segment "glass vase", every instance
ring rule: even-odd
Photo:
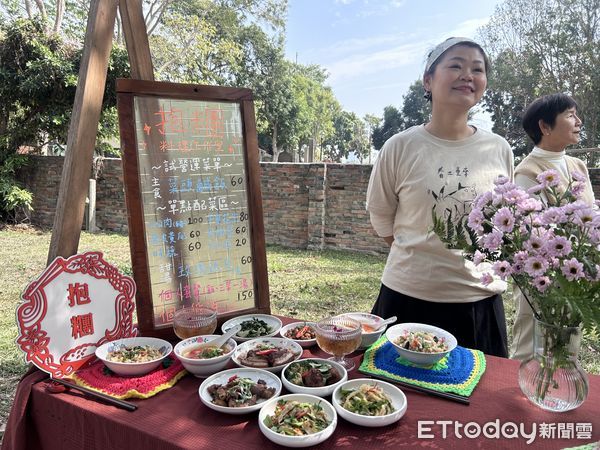
[[[587,375],[580,366],[577,358],[581,343],[582,332],[581,327],[562,327],[549,324],[534,319],[534,353],[531,358],[522,362],[519,369],[519,384],[522,391],[529,400],[544,410],[559,412],[568,411],[578,407],[587,399],[589,383]]]

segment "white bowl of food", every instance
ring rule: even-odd
[[[286,365],[282,371],[281,378],[284,386],[289,391],[293,393],[297,393],[314,395],[320,397],[325,397],[331,395],[337,386],[348,380],[347,373],[344,367],[337,362],[325,359],[315,358],[297,360]]]
[[[282,388],[281,382],[277,375],[260,369],[234,368],[214,374],[203,381],[198,390],[201,402],[213,410],[224,413],[237,415],[250,413],[261,408],[266,401],[280,395]]]
[[[397,421],[405,414],[407,407],[407,400],[405,395],[400,389],[393,385],[382,381],[364,378],[351,380],[341,384],[335,390],[332,396],[333,406],[341,417],[354,424],[369,427],[377,427],[389,425]]]
[[[231,337],[225,344],[219,348],[213,346],[205,347],[201,347],[200,345],[220,337],[217,335],[194,336],[180,342],[174,347],[174,352],[176,356],[181,362],[185,369],[197,377],[206,377],[224,369],[229,362],[233,353],[237,347],[237,343]]]
[[[322,398],[306,394],[289,394],[267,401],[261,409],[258,417],[259,427],[261,431],[268,439],[277,444],[288,447],[306,447],[316,445],[328,439],[334,432],[337,425],[337,413],[331,404]],[[282,423],[285,417],[297,417],[301,417],[291,422]],[[298,435],[292,435],[292,433],[303,433]]]
[[[302,356],[303,348],[295,342],[288,339],[268,337],[270,338],[259,338],[239,344],[232,355],[232,359],[237,366],[263,369],[272,372],[278,373],[289,363],[298,359]]]
[[[433,365],[454,349],[457,345],[457,340],[452,334],[440,328],[431,325],[416,323],[404,323],[390,327],[386,332],[386,337],[392,344],[396,350],[399,356],[417,365]]]
[[[139,376],[144,375],[157,368],[168,355],[172,352],[173,348],[169,342],[158,338],[148,337],[134,337],[130,338],[124,338],[109,342],[102,345],[96,349],[95,354],[110,370],[119,375],[124,376]]]
[[[384,319],[376,315],[368,313],[358,312],[342,313],[341,316],[349,317],[361,323],[362,335],[361,344],[359,348],[363,349],[369,347],[379,339],[386,329],[387,325],[382,323]]]
[[[239,343],[244,342],[261,337],[267,337],[274,336],[278,333],[282,326],[282,323],[280,319],[271,315],[261,314],[249,314],[240,316],[230,319],[223,323],[221,328],[223,333],[227,332],[231,328],[237,325],[241,325],[241,330],[232,337]]]
[[[284,326],[280,330],[280,335],[285,338],[295,341],[304,348],[310,347],[316,344],[315,322],[295,322]]]

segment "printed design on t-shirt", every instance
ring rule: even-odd
[[[469,171],[468,167],[457,167],[452,170],[447,170],[442,167],[438,169],[439,178],[444,180],[443,185],[436,190],[431,188],[426,191],[433,197],[432,217],[433,221],[433,230],[449,248],[463,248],[465,242],[469,237],[465,225],[471,209],[471,205],[477,194],[476,186],[467,183]]]

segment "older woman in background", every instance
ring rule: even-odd
[[[527,189],[540,184],[535,178],[542,172],[552,169],[557,171],[560,176],[560,183],[559,187],[563,192],[572,180],[572,172],[578,172],[585,176],[587,181],[581,199],[590,205],[594,205],[594,195],[585,163],[577,158],[566,155],[566,147],[579,142],[582,122],[577,114],[577,103],[569,96],[561,93],[557,93],[538,98],[529,105],[524,115],[522,123],[524,129],[535,145],[532,151],[515,169],[515,184]],[[511,358],[522,360],[527,359],[533,355],[533,312],[520,290],[515,286],[514,296],[518,306],[517,313],[513,329],[513,338],[511,348]],[[540,196],[547,200],[547,195],[542,190]]]

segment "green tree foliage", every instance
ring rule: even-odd
[[[17,152],[23,145],[37,151],[51,141],[66,142],[76,88],[82,49],[63,40],[59,34],[48,32],[43,22],[18,19],[13,22],[0,25],[0,118],[0,214],[3,219],[15,219],[15,213],[31,204],[31,197],[15,179],[18,169],[26,163],[26,157]],[[116,135],[116,122],[114,80],[117,76],[127,76],[128,66],[125,50],[115,48],[111,55],[99,135],[99,141]]]
[[[333,162],[342,162],[342,160],[348,158],[352,152],[361,162],[368,154],[370,147],[366,131],[365,122],[354,113],[341,110],[335,116],[333,121],[334,129],[334,133],[323,142],[323,157]]]
[[[407,93],[403,98],[402,114],[403,124],[403,128],[405,129],[428,122],[431,114],[431,103],[424,98],[424,87],[421,79],[414,81],[409,88]]]
[[[600,0],[504,0],[496,9],[488,24],[480,32],[481,40],[492,59],[492,71],[490,75],[488,92],[485,97],[486,108],[493,116],[495,132],[506,137],[518,154],[528,150],[532,145],[525,138],[520,124],[523,112],[529,102],[541,95],[557,92],[565,92],[573,96],[579,104],[579,111],[585,123],[580,145],[584,147],[596,147],[600,141],[600,70]]]
[[[385,142],[391,137],[402,129],[404,124],[402,114],[396,107],[389,105],[384,108],[383,122],[378,126],[373,129],[372,138],[373,147],[377,150],[380,150]]]

